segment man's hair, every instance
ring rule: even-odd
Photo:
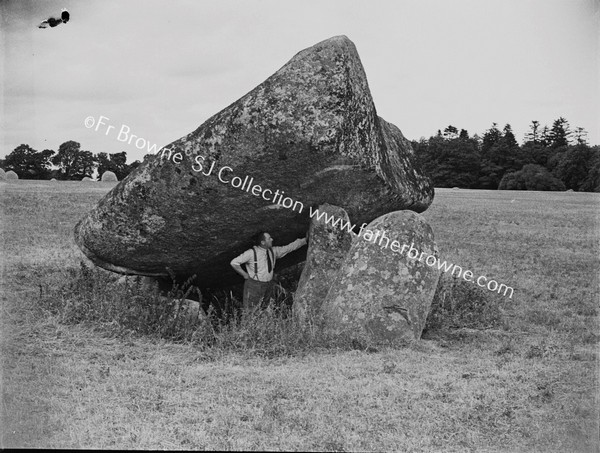
[[[259,232],[253,236],[253,243],[258,246],[261,245],[261,240],[262,242],[265,238],[265,233],[267,232]]]

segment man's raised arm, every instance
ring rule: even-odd
[[[281,246],[273,247],[273,250],[275,254],[276,258],[280,258],[286,255],[291,252],[296,250],[307,244],[307,238],[297,239],[291,243],[285,246]]]

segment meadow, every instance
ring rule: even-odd
[[[406,451],[590,452],[599,450],[598,378],[600,233],[600,194],[582,193],[464,190],[437,189],[433,204],[423,215],[433,227],[442,258],[514,288],[513,298],[494,296],[504,324],[493,328],[456,327],[430,334],[404,348],[354,349],[339,347],[317,347],[273,355],[219,346],[204,347],[193,341],[177,341],[159,335],[138,333],[111,322],[72,321],[49,309],[46,303],[79,274],[84,257],[73,241],[73,226],[114,185],[107,183],[20,181],[1,183],[1,354],[2,410],[0,422],[0,447],[239,450]]]

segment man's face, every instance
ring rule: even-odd
[[[264,238],[261,242],[265,248],[271,248],[273,243],[273,238],[267,233],[264,234]]]

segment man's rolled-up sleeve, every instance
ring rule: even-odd
[[[248,250],[246,251],[235,258],[229,263],[232,265],[241,265],[246,263],[253,259],[253,255],[252,250]]]
[[[306,238],[302,238],[296,240],[289,244],[285,246],[273,247],[276,258],[280,258],[286,255],[291,252],[296,250],[307,244]]]

